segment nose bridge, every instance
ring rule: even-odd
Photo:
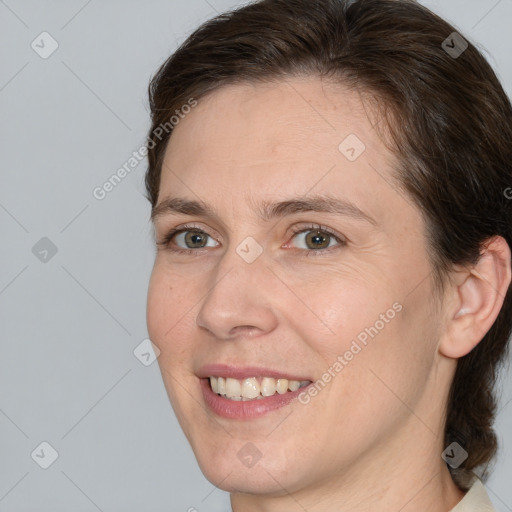
[[[218,263],[214,288],[218,286],[222,281],[226,281],[225,285],[230,286],[231,284],[236,285],[236,288],[241,290],[242,286],[245,290],[250,289],[252,284],[261,283],[264,274],[270,272],[266,268],[264,248],[255,238],[249,235],[244,237],[240,241],[230,244]]]
[[[196,320],[198,326],[205,328],[218,338],[229,338],[238,327],[253,327],[265,331],[272,328],[276,319],[270,307],[270,293],[266,293],[265,283],[269,278],[262,247],[253,237],[247,237],[236,245],[230,247],[223,255],[217,266],[213,281],[209,284],[209,289],[203,299]]]

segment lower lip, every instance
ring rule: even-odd
[[[213,412],[222,417],[231,419],[248,420],[260,417],[274,410],[281,408],[285,406],[298,397],[300,393],[306,390],[308,385],[295,391],[288,391],[282,395],[277,394],[259,399],[255,399],[248,401],[236,401],[225,398],[212,391],[208,378],[202,378],[200,383],[205,401],[207,405]]]

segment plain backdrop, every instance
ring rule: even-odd
[[[202,475],[173,414],[156,363],[146,366],[148,356],[137,358],[134,353],[143,353],[147,335],[145,314],[147,286],[154,255],[152,233],[143,184],[146,161],[140,163],[101,200],[92,194],[143,145],[149,126],[147,86],[152,73],[195,27],[218,12],[242,4],[233,0],[74,0],[70,1],[0,0],[0,41],[2,49],[0,76],[0,138],[2,149],[0,200],[0,512],[45,511],[182,511],[217,512],[229,510],[228,495],[213,486]],[[446,0],[423,2],[450,21],[484,51],[510,94],[512,90],[512,0]],[[500,376],[500,403],[496,426],[500,442],[500,455],[487,488],[498,512],[512,511],[512,387],[509,369]]]

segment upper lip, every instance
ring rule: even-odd
[[[197,376],[201,378],[206,378],[211,376],[220,377],[228,377],[241,380],[246,378],[262,376],[265,377],[272,377],[277,379],[282,378],[299,381],[311,380],[310,378],[289,373],[285,371],[271,369],[266,367],[258,366],[238,366],[216,363],[202,366],[197,372]]]

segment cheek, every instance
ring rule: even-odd
[[[163,328],[164,330],[165,311],[170,306],[168,294],[166,291],[166,287],[156,265],[152,272],[148,289],[146,311],[146,321],[149,335],[151,340],[160,348]]]
[[[164,272],[161,266],[157,263],[152,271],[148,289],[146,313],[146,319],[149,336],[153,343],[160,349],[161,353],[159,360],[166,360],[169,353],[173,351],[173,358],[176,353],[182,352],[182,345],[186,347],[184,331],[186,325],[190,320],[191,310],[187,317],[187,313],[192,307],[184,302],[180,284],[168,272]]]
[[[190,355],[190,343],[187,343],[187,332],[192,312],[187,316],[191,306],[183,303],[180,299],[180,286],[169,272],[165,271],[160,265],[156,264],[151,275],[148,289],[146,317],[148,332],[150,339],[160,350],[160,354],[157,360],[169,398],[178,420],[186,434],[188,428],[184,418],[191,416],[190,409],[191,405],[187,399],[189,395],[183,388],[189,389],[197,384],[188,370]]]
[[[303,315],[294,315],[289,318],[290,324],[301,322],[304,328],[308,326],[311,331],[317,334],[324,333],[317,344],[318,350],[333,355],[337,355],[343,352],[353,339],[375,324],[379,319],[379,315],[384,313],[392,307],[393,301],[393,294],[391,290],[387,290],[387,294],[381,293],[375,294],[376,283],[353,275],[349,277],[338,273],[320,275],[302,282],[300,294],[306,298],[304,302],[309,312],[305,311]],[[296,312],[298,307],[290,305],[288,312]],[[317,283],[328,283],[328,287],[323,284],[319,287]]]
[[[328,374],[323,374],[335,384],[330,389],[335,396],[340,392],[347,398],[360,395],[371,389],[377,397],[386,391],[385,386],[378,380],[379,375],[390,385],[396,384],[397,389],[418,391],[410,388],[417,382],[425,379],[435,353],[435,331],[432,313],[427,304],[428,286],[410,295],[390,287],[378,286],[378,282],[332,279],[328,288],[322,287],[322,293],[306,286],[308,302],[316,317],[296,316],[287,318],[304,336],[320,364],[318,368],[335,375],[331,380]],[[352,394],[345,395],[348,375],[359,391]],[[407,283],[397,280],[406,289]],[[370,400],[372,407],[379,404],[375,402]]]

